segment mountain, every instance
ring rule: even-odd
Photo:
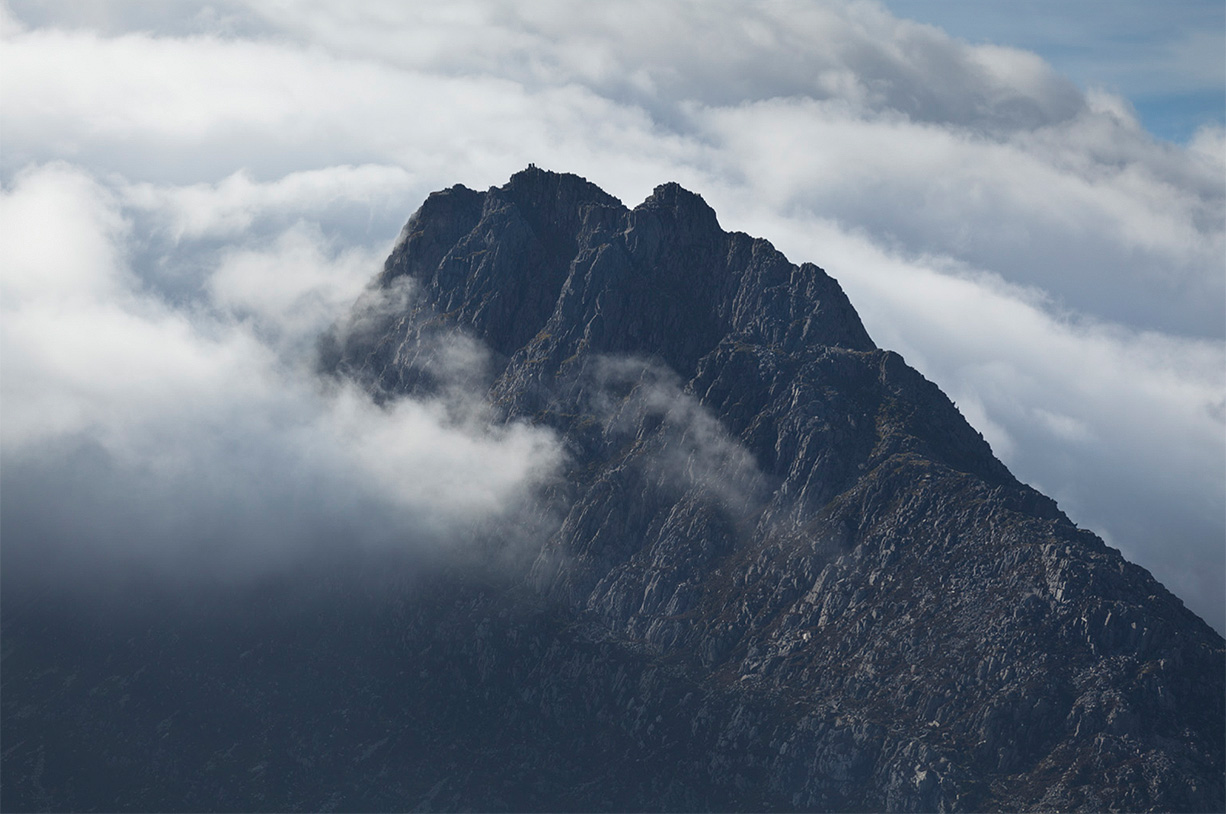
[[[580,177],[530,168],[484,193],[457,186],[431,195],[407,223],[380,276],[319,348],[324,374],[361,383],[376,399],[477,397],[498,423],[547,427],[565,451],[563,470],[523,506],[476,532],[477,562],[443,564],[426,579],[399,578],[377,563],[337,563],[312,576],[316,589],[307,599],[288,576],[251,594],[237,591],[203,621],[154,602],[119,625],[90,627],[44,606],[4,621],[5,808],[636,810],[1223,810],[1226,806],[1226,642],[1146,572],[1070,521],[1052,500],[1016,480],[945,395],[892,352],[876,348],[837,282],[814,264],[794,265],[764,240],[725,230],[700,196],[668,183],[633,210]]]

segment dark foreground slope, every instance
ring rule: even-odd
[[[407,225],[381,276],[321,354],[331,374],[358,379],[383,399],[442,392],[455,383],[438,355],[459,333],[490,351],[479,387],[503,419],[552,427],[567,451],[565,472],[538,497],[529,565],[513,568],[504,527],[482,541],[505,575],[458,566],[405,586],[378,564],[329,567],[314,576],[309,599],[291,582],[231,596],[206,616],[154,604],[95,629],[33,601],[4,617],[4,807],[578,810],[1223,810],[1226,652],[1222,639],[1149,575],[1067,519],[1051,500],[1016,481],[937,387],[871,341],[837,283],[814,265],[793,266],[766,241],[723,231],[701,198],[670,183],[632,211],[581,178],[531,168],[485,194],[459,187],[433,194]]]

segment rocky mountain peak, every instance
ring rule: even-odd
[[[451,312],[501,355],[509,357],[532,344],[532,353],[572,358],[581,344],[588,351],[638,354],[663,359],[680,373],[692,374],[699,359],[731,336],[795,350],[804,345],[869,349],[874,346],[838,284],[815,265],[794,266],[766,241],[721,230],[714,212],[701,197],[674,183],[662,185],[633,211],[579,176],[530,168],[514,175],[508,184],[477,194],[460,186],[432,195],[408,223],[378,282],[385,287],[405,274],[423,284],[426,298],[445,312]]]
[[[649,212],[661,219],[667,231],[679,235],[689,236],[689,240],[696,242],[704,238],[708,239],[722,232],[715,212],[699,194],[689,191],[673,181],[656,187],[651,196],[635,208],[636,212]]]
[[[507,184],[500,188],[495,188],[486,193],[488,202],[508,202],[517,207],[518,211],[537,231],[537,236],[546,244],[554,239],[571,240],[580,229],[584,210],[590,205],[621,208],[621,202],[585,179],[571,173],[556,173],[538,168],[534,165],[513,175]]]
[[[632,210],[578,177],[531,168],[483,194],[459,193],[452,211],[428,200],[411,222],[411,233],[455,236],[450,246],[411,239],[393,251],[380,284],[403,273],[417,280],[422,312],[480,339],[497,354],[488,392],[508,418],[549,425],[566,441],[572,463],[549,511],[561,518],[533,568],[534,581],[590,635],[621,652],[673,665],[703,700],[691,711],[663,690],[633,696],[664,721],[702,709],[713,737],[698,749],[739,778],[783,793],[776,805],[809,809],[1172,808],[1222,805],[1224,648],[1222,639],[1142,570],[1069,521],[1053,501],[1016,480],[944,394],[893,353],[876,348],[837,282],[814,264],[793,265],[767,241],[725,231],[701,196],[669,182]],[[403,320],[381,333],[377,349],[359,342],[342,349],[338,369],[412,393],[411,358],[422,334]],[[623,721],[645,746],[656,740]]]
[[[6,809],[323,809],[964,811],[1027,810],[1222,811],[1226,806],[1226,642],[1161,585],[1013,476],[942,392],[895,353],[876,347],[838,283],[815,264],[794,265],[766,240],[724,230],[702,197],[670,182],[632,210],[581,177],[531,167],[483,193],[459,185],[430,195],[406,225],[380,276],[322,346],[322,368],[367,387],[376,398],[476,402],[491,434],[532,424],[557,441],[561,471],[463,543],[477,555],[395,591],[371,588],[390,576],[345,563],[312,578],[314,597],[260,591],[226,604],[232,615],[206,625],[178,625],[159,612],[114,630],[65,625],[55,611],[5,619]],[[66,779],[50,795],[42,777],[100,776],[84,793]]]

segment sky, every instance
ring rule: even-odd
[[[1226,148],[1222,111],[1226,62],[1221,3],[1146,3],[692,2],[331,2],[9,3],[0,6],[0,491],[5,562],[84,582],[116,569],[229,580],[280,568],[317,549],[445,551],[474,524],[512,518],[562,464],[558,440],[536,427],[493,423],[466,372],[485,363],[481,347],[446,348],[456,386],[441,397],[376,406],[354,388],[319,381],[312,369],[316,337],[344,314],[384,259],[404,222],[430,191],[461,183],[483,190],[530,164],[582,175],[632,206],[669,180],[702,194],[725,227],[768,238],[794,262],[816,262],[841,282],[877,344],[895,350],[945,391],[1018,477],[1055,498],[1072,519],[1143,565],[1220,631],[1226,628]]]
[[[996,43],[1034,51],[1084,89],[1099,88],[1126,98],[1144,127],[1158,138],[1185,144],[1201,126],[1226,124],[1226,48],[1226,4],[1213,0],[1178,0],[1161,4],[1143,0],[1080,0],[1074,4],[1057,0],[1028,0],[1024,4],[991,0],[886,0],[885,5],[899,16],[938,26],[949,34],[975,44]]]

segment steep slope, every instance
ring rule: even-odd
[[[530,168],[484,194],[457,187],[431,196],[407,226],[376,285],[382,291],[412,279],[414,315],[339,341],[331,356],[337,367],[391,393],[422,386],[413,355],[424,331],[452,328],[468,332],[497,353],[488,393],[508,416],[556,427],[572,453],[566,488],[552,496],[562,520],[536,564],[535,575],[548,592],[579,613],[591,636],[670,661],[709,691],[767,699],[759,729],[720,735],[715,751],[730,769],[759,766],[761,782],[799,808],[1221,808],[1223,799],[1223,641],[1144,571],[1065,518],[1052,501],[1016,481],[944,395],[892,353],[876,349],[837,283],[814,265],[794,266],[765,241],[721,231],[714,212],[695,194],[668,183],[632,211],[580,178]]]

